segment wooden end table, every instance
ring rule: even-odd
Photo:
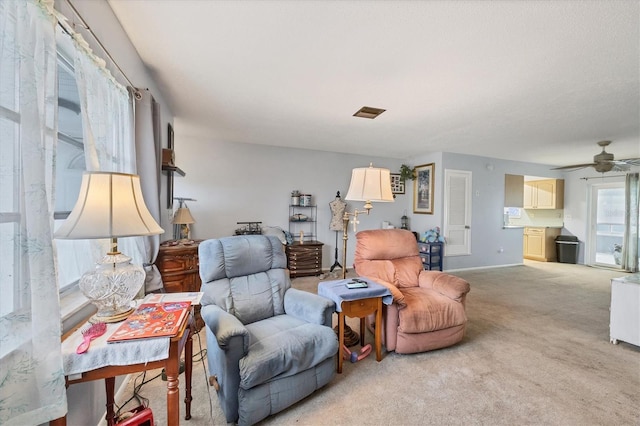
[[[332,300],[336,303],[336,310],[338,314],[338,328],[339,350],[337,364],[337,373],[342,373],[343,358],[342,354],[344,342],[345,316],[360,318],[360,344],[364,346],[365,326],[365,318],[372,313],[376,315],[374,335],[377,362],[382,360],[381,340],[382,322],[382,303],[391,304],[392,298],[390,291],[385,287],[361,276],[359,279],[366,281],[369,287],[365,289],[347,289],[345,284],[352,279],[320,282],[318,286],[318,294]]]
[[[376,353],[376,359],[379,363],[382,359],[381,350],[382,308],[382,296],[346,301],[342,301],[341,305],[341,309],[338,313],[338,325],[339,347],[337,366],[337,372],[342,373],[343,358],[342,353],[344,341],[345,316],[352,317],[360,317],[360,344],[364,347],[365,325],[365,317],[370,314],[376,314],[374,338]]]
[[[73,384],[103,379],[105,380],[106,397],[106,419],[109,426],[115,425],[115,413],[114,409],[115,399],[115,377],[164,367],[167,378],[167,421],[169,426],[180,425],[179,400],[179,382],[180,356],[184,349],[185,359],[185,420],[189,420],[191,416],[191,403],[192,399],[191,392],[193,346],[192,337],[195,325],[192,310],[185,318],[178,334],[170,339],[168,358],[160,360],[126,365],[111,365],[83,372],[80,377],[71,379],[67,375],[66,380],[67,387]],[[66,416],[49,422],[50,426],[66,426]],[[116,344],[135,344],[135,341]]]

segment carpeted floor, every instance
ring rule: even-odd
[[[624,275],[620,272],[597,269],[579,265],[525,261],[525,265],[508,267],[454,272],[471,283],[471,291],[467,300],[468,327],[464,340],[456,346],[420,354],[404,355],[383,352],[383,359],[379,364],[373,355],[355,364],[345,363],[343,371],[330,384],[294,406],[263,421],[262,425],[623,425],[640,425],[640,348],[626,343],[614,345],[609,342],[610,279]],[[204,362],[195,362],[194,366],[192,419],[180,423],[193,426],[226,424],[213,388],[207,386]],[[142,387],[141,393],[149,399],[157,425],[166,425],[165,402],[166,383],[156,379]],[[318,278],[294,278],[293,287],[316,292]],[[195,340],[194,353],[205,346],[204,330]],[[130,382],[120,401],[131,396],[132,386]],[[357,319],[348,319],[351,327],[357,327]],[[159,372],[147,372],[147,378]]]

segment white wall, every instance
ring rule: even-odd
[[[174,178],[174,196],[192,198],[198,200],[187,204],[196,221],[192,228],[192,238],[199,239],[216,238],[233,235],[240,221],[261,221],[263,226],[276,226],[288,230],[289,205],[291,191],[295,189],[312,196],[312,203],[318,206],[317,232],[319,241],[323,242],[323,266],[328,269],[333,263],[335,254],[336,232],[329,229],[331,214],[329,205],[339,190],[343,199],[346,195],[353,167],[367,167],[371,161],[375,167],[389,168],[393,172],[399,171],[401,160],[258,145],[231,143],[196,139],[181,135],[180,122],[177,118],[175,124],[176,139],[175,144],[176,162],[187,176]],[[383,221],[388,221],[399,227],[404,210],[410,211],[411,193],[397,196],[395,203],[375,203],[370,215],[360,215],[358,229],[380,228]],[[355,237],[350,227],[348,246],[348,264],[352,266]],[[363,203],[347,201],[349,213],[355,209],[362,210]],[[340,264],[342,262],[342,238],[341,233],[338,238]]]

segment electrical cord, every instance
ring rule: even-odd
[[[126,413],[120,413],[131,401],[136,400],[138,404],[144,406],[145,408],[149,406],[149,399],[143,396],[141,392],[143,386],[161,377],[164,372],[164,368],[161,372],[146,380],[146,371],[139,373],[133,380],[133,394],[125,401],[121,405],[115,404],[117,410],[114,418],[118,419]],[[196,363],[202,363],[204,374],[203,376],[209,399],[210,420],[213,420],[213,413],[212,396],[209,387],[206,361],[207,353],[207,348],[203,348],[200,333],[193,334],[197,339],[199,351],[193,354],[192,361]]]
[[[204,373],[203,378],[205,382],[205,388],[207,392],[209,403],[210,416],[211,424],[213,424],[213,408],[212,397],[208,380],[207,366],[205,361],[207,353],[207,348],[202,349],[202,343],[200,334],[199,332],[196,334],[200,351],[194,356],[194,359],[196,355],[200,355],[200,358],[198,360],[202,363]]]

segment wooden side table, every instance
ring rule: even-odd
[[[180,356],[184,349],[185,357],[185,420],[189,420],[191,416],[191,400],[192,361],[193,353],[192,336],[194,329],[194,320],[192,312],[186,316],[178,334],[170,339],[168,357],[161,360],[124,365],[111,365],[83,372],[79,378],[66,376],[66,387],[78,383],[104,379],[106,392],[106,419],[109,426],[115,426],[115,413],[114,409],[115,397],[115,377],[122,375],[145,371],[164,367],[167,378],[167,420],[169,426],[179,426],[180,422],[179,403],[179,382]],[[49,422],[50,426],[66,426],[66,416]],[[117,343],[117,345],[135,345],[136,341]]]
[[[318,287],[318,295],[331,299],[335,302],[338,315],[338,328],[339,350],[337,364],[337,372],[342,373],[343,358],[342,354],[344,342],[345,316],[360,318],[360,343],[364,346],[365,324],[365,317],[371,314],[376,314],[374,337],[376,353],[376,359],[379,363],[382,359],[381,342],[382,320],[382,304],[391,304],[393,299],[389,290],[385,287],[361,276],[359,279],[367,282],[368,287],[363,289],[348,289],[345,284],[352,279],[319,282]]]
[[[360,317],[360,344],[364,347],[365,323],[365,319],[367,315],[375,313],[376,317],[374,338],[376,353],[376,359],[379,363],[382,360],[381,349],[382,309],[382,296],[368,298],[341,302],[341,309],[338,313],[338,326],[339,348],[337,367],[337,372],[342,373],[343,358],[342,353],[344,341],[345,316],[352,317]]]

